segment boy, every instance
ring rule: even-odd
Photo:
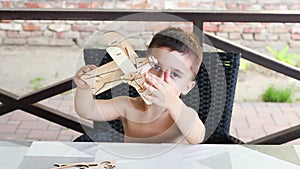
[[[151,94],[142,95],[153,103],[148,106],[141,97],[133,98],[126,96],[122,96],[107,100],[94,100],[92,96],[92,89],[80,78],[83,74],[96,68],[95,66],[89,65],[82,67],[75,75],[74,80],[77,86],[75,97],[75,107],[76,111],[81,117],[95,121],[109,121],[117,119],[121,119],[124,129],[124,138],[125,142],[159,142],[184,143],[197,144],[203,141],[205,133],[205,128],[202,122],[199,118],[196,111],[191,108],[186,106],[180,98],[180,94],[187,94],[195,85],[194,78],[198,72],[202,59],[202,49],[198,38],[194,34],[185,32],[177,28],[169,28],[155,34],[147,50],[147,56],[153,55],[158,60],[158,64],[153,66],[145,75],[146,80],[143,85]]]

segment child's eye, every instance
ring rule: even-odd
[[[179,74],[175,72],[171,72],[170,75],[172,78],[181,78]]]

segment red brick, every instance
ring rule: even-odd
[[[32,31],[29,36],[32,37],[41,37],[43,34],[43,32],[41,31]]]
[[[0,20],[0,23],[11,23],[13,21],[11,20]]]
[[[300,34],[296,33],[294,34],[291,35],[291,36],[293,40],[300,40]]]
[[[12,2],[8,1],[4,1],[3,3],[2,1],[2,8],[12,8],[13,6]]]
[[[22,25],[24,31],[34,31],[41,30],[41,27],[38,25],[30,23],[26,23]]]
[[[204,29],[203,27],[204,31],[211,32],[217,32],[218,30],[218,26],[214,25],[204,25]]]
[[[243,30],[244,33],[260,33],[262,31],[262,27],[244,27]]]
[[[57,32],[56,35],[57,39],[58,37],[59,39],[64,37],[64,32]]]
[[[96,26],[92,25],[86,25],[72,24],[72,29],[71,27],[72,31],[89,32],[94,32],[96,30]]]
[[[190,6],[189,2],[185,1],[181,1],[177,3],[177,5],[178,7],[187,8]]]
[[[6,36],[10,38],[14,38],[18,37],[18,31],[6,31]]]
[[[241,32],[241,27],[236,25],[220,25],[219,27],[219,31],[222,32]]]
[[[37,2],[27,2],[26,5],[27,8],[38,8],[39,6]]]
[[[99,3],[97,2],[92,2],[91,4],[91,8],[99,8]]]
[[[147,3],[147,1],[144,3],[136,4],[132,4],[128,7],[131,9],[146,9],[150,7],[149,3]]]
[[[219,1],[215,2],[214,3],[214,7],[221,8],[225,8],[225,2]]]
[[[239,10],[247,10],[249,8],[249,4],[238,4],[237,7]]]
[[[237,4],[235,3],[226,3],[227,10],[228,9],[237,9]]]
[[[39,2],[38,7],[41,8],[51,8],[51,4],[48,2]]]
[[[78,8],[82,9],[87,8],[89,7],[89,3],[78,2],[80,3],[77,4]]]

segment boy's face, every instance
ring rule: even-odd
[[[170,72],[171,85],[177,89],[176,92],[178,95],[182,94],[186,94],[195,86],[195,82],[191,79],[193,79],[193,74],[191,70],[191,65],[192,65],[191,61],[187,58],[187,56],[180,53],[176,51],[170,51],[170,49],[166,47],[161,47],[157,48],[153,48],[151,51],[150,55],[154,56],[158,61],[158,64],[153,66],[153,68],[149,70],[149,72],[165,80],[164,73],[168,68]]]

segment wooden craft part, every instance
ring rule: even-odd
[[[95,95],[99,94],[109,89],[118,85],[123,82],[121,78],[119,77],[123,75],[123,73],[115,62],[110,62],[89,72],[80,77],[92,88],[94,96]]]
[[[128,74],[136,71],[136,67],[134,65],[128,58],[128,57],[121,48],[117,47],[108,47],[106,50],[116,63],[123,72],[124,74]]]
[[[141,97],[142,97],[146,104],[151,104],[151,101],[143,97],[143,92],[145,92],[145,89],[142,84],[145,80],[143,76],[145,76],[140,73],[140,70],[144,70],[142,71],[146,72],[152,67],[147,66],[150,63],[142,65],[139,70],[135,67],[121,48],[117,47],[110,47],[106,49],[107,51],[116,63],[120,68],[124,74],[121,78],[126,83],[127,83],[135,88]],[[148,67],[148,69],[142,69],[146,66]]]
[[[53,169],[86,169],[84,168],[91,169],[117,169],[116,163],[112,161],[106,160],[105,161],[99,162],[80,163],[66,164],[54,164],[55,168],[50,168]]]
[[[117,32],[112,31],[108,31],[103,34],[103,36],[105,40],[109,46],[113,46],[121,48],[125,53],[128,57],[130,61],[134,64],[135,64],[135,58],[138,58],[138,56],[134,50],[131,46],[126,40],[124,36],[123,36]]]
[[[153,65],[158,63],[155,57],[151,56],[142,58],[138,57],[138,56],[134,50],[127,42],[122,35],[116,32],[104,32],[104,37],[107,42],[111,47],[108,47],[106,50],[109,54],[112,57],[113,61],[99,67],[94,70],[84,74],[81,78],[92,88],[94,96],[95,95],[99,94],[123,82],[128,84],[134,87],[143,99],[147,105],[152,103],[143,97],[142,93],[150,94],[142,85],[145,81],[144,74],[150,70],[153,66]]]

